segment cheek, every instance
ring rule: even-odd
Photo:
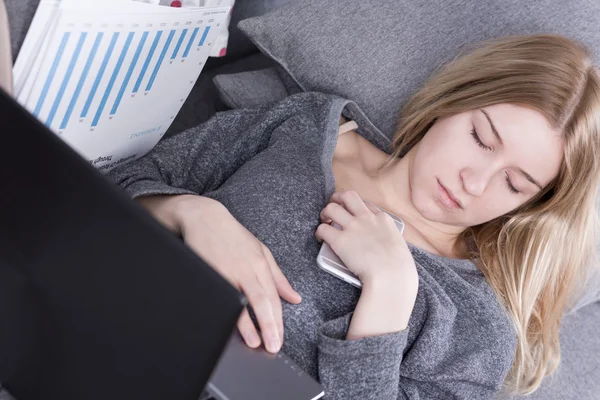
[[[448,129],[444,129],[442,124],[431,129],[419,143],[417,150],[414,157],[413,167],[416,176],[431,175],[451,180],[450,184],[454,186],[457,182],[459,178],[459,171],[464,165],[465,161],[472,158],[470,143],[464,139],[466,137],[459,132],[455,133]]]
[[[501,178],[497,178],[493,185],[487,188],[485,193],[482,197],[473,198],[468,214],[473,226],[482,223],[487,222],[510,212],[524,203],[523,199],[520,195],[516,195],[508,191],[505,180]]]
[[[460,128],[441,125],[431,129],[415,148],[410,175],[413,202],[419,205],[421,213],[436,220],[445,220],[448,216],[439,210],[433,199],[437,196],[437,186],[436,177],[459,192],[463,190],[460,174],[464,168],[475,168],[479,164],[486,162],[483,151],[477,147],[467,128]],[[452,222],[460,225],[471,226],[489,221],[509,212],[523,204],[522,198],[510,193],[503,177],[499,175],[487,189],[483,196],[471,198],[469,206],[464,214],[452,216]]]

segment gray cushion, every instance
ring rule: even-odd
[[[246,108],[279,101],[290,95],[300,92],[301,90],[284,70],[279,65],[275,65],[261,70],[251,71],[244,71],[233,74],[224,74],[220,73],[213,79],[220,98],[229,108]]]
[[[165,136],[167,137],[203,123],[219,111],[223,111],[227,109],[227,105],[222,103],[220,100],[218,91],[213,81],[214,77],[219,74],[232,74],[242,71],[252,71],[272,67],[274,62],[260,53],[255,53],[236,61],[202,72],[180,111]]]
[[[376,127],[389,136],[393,134],[399,107],[431,74],[435,68],[452,59],[463,45],[478,42],[484,39],[511,34],[550,32],[565,34],[581,41],[600,54],[600,32],[598,25],[600,2],[593,0],[539,0],[531,3],[518,0],[487,1],[473,0],[449,0],[441,2],[425,2],[417,0],[296,0],[265,15],[243,20],[237,25],[262,52],[276,60],[295,80],[303,90],[335,93],[355,101]]]
[[[287,76],[283,83],[289,87],[293,84],[306,91],[318,91],[337,94],[355,101],[366,116],[371,129],[391,137],[395,130],[398,110],[436,69],[468,49],[468,45],[490,38],[515,34],[559,33],[580,41],[589,47],[597,65],[600,53],[600,30],[598,26],[600,2],[593,0],[539,0],[531,3],[518,0],[449,0],[442,2],[424,2],[416,0],[347,0],[342,2],[335,0],[297,0],[265,15],[240,21],[238,26],[264,54],[274,59]],[[571,312],[600,299],[600,270],[592,278],[588,287]],[[236,97],[230,85],[229,99]],[[236,76],[237,88],[243,76]],[[254,76],[253,85],[262,85]]]
[[[257,50],[248,38],[241,32],[237,26],[238,22],[244,19],[265,14],[274,10],[292,1],[293,0],[236,0],[233,9],[229,31],[229,40],[227,53],[237,57],[247,55]]]
[[[276,102],[288,96],[288,92],[275,67],[271,67],[260,70],[230,74],[225,74],[217,75],[213,80],[218,91],[221,100],[230,108],[246,108]]]
[[[588,281],[585,289],[571,310],[569,310],[569,313],[572,313],[592,303],[600,301],[600,267],[598,264],[598,259],[595,263],[596,268],[592,273]],[[597,244],[596,256],[600,258],[600,243]]]
[[[556,373],[545,380],[539,390],[529,396],[513,396],[510,400],[568,400],[572,399],[583,400],[597,400],[600,396],[600,344],[600,303],[596,302],[566,317],[561,326],[560,338],[561,348],[561,363]]]

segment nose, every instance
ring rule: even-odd
[[[477,171],[471,168],[466,168],[460,171],[460,176],[464,190],[471,195],[475,196],[479,196],[483,195],[493,176],[492,168],[482,168],[477,170]]]

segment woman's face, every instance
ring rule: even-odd
[[[508,104],[497,104],[437,120],[424,137],[411,151],[410,178],[412,203],[427,220],[463,227],[473,226],[489,221],[518,207],[533,197],[558,174],[563,156],[563,144],[559,133],[552,130],[544,116],[537,111],[520,105]]]

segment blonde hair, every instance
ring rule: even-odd
[[[574,305],[595,264],[594,259],[597,221],[596,198],[600,174],[598,154],[600,147],[600,74],[592,63],[589,51],[581,44],[560,35],[542,34],[501,37],[481,42],[470,52],[456,58],[439,70],[402,108],[389,159],[381,168],[385,168],[404,155],[423,138],[436,119],[499,103],[521,104],[541,112],[555,129],[563,135],[564,157],[558,176],[534,198],[515,210],[494,220],[464,230],[456,244],[456,252],[477,264],[510,316],[517,333],[518,345],[513,366],[506,378],[503,391],[527,395],[538,389],[544,377],[554,373],[560,361],[559,327],[564,312]]]

